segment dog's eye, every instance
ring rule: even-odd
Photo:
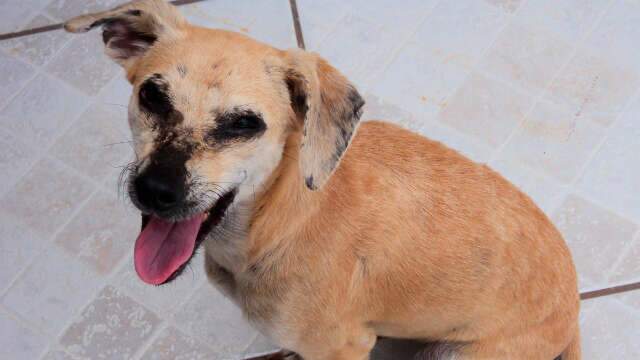
[[[249,139],[259,135],[266,130],[266,125],[260,116],[249,111],[238,113],[233,113],[224,115],[217,119],[217,125],[209,134],[209,138],[213,141],[218,143],[238,139]]]
[[[243,132],[246,131],[252,131],[259,130],[262,126],[262,120],[254,116],[241,116],[233,121],[230,125],[230,127],[237,131]]]
[[[158,84],[155,78],[151,78],[144,82],[140,88],[139,95],[139,104],[146,110],[155,114],[166,114],[172,110],[172,106],[171,101],[167,93],[167,86],[164,84]]]

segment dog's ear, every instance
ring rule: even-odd
[[[85,32],[102,25],[102,35],[107,55],[127,69],[131,68],[140,57],[160,38],[178,37],[186,22],[176,8],[163,0],[141,0],[125,4],[110,10],[81,16],[71,19],[63,25],[68,32],[77,33]]]
[[[292,107],[299,121],[303,121],[303,137],[300,150],[300,167],[308,188],[315,190],[321,187],[331,175],[338,165],[343,154],[347,148],[359,122],[361,111],[364,101],[354,86],[338,71],[317,55],[300,50],[290,50],[286,52],[288,66],[285,72],[285,80],[290,93]]]

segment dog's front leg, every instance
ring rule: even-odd
[[[304,360],[369,360],[369,355],[375,344],[377,338],[375,333],[370,329],[360,327],[356,327],[349,330],[344,329],[336,330],[335,328],[327,329],[317,329],[312,339],[307,339],[304,344],[300,344],[299,352]]]

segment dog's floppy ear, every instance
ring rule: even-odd
[[[69,32],[76,33],[86,32],[101,25],[103,31],[102,35],[107,54],[127,70],[161,37],[177,37],[186,23],[175,7],[162,0],[141,0],[125,4],[110,10],[81,16],[71,19],[64,24],[64,28]]]
[[[337,166],[351,139],[357,127],[364,101],[356,89],[345,77],[318,55],[300,50],[287,50],[288,67],[285,71],[285,80],[290,92],[292,106],[299,120],[304,122],[303,127],[303,136],[300,152],[300,167],[308,188],[315,190],[321,187],[331,175]]]

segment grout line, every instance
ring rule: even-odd
[[[299,15],[297,4],[296,0],[289,0],[292,16],[293,23],[296,37],[298,47],[302,49],[306,49],[303,36]]]
[[[585,300],[617,294],[636,290],[640,290],[640,282],[633,283],[611,287],[590,291],[584,292],[580,294],[581,300]]]
[[[3,34],[0,34],[0,41],[12,39],[27,36],[33,35],[41,33],[63,29],[64,23],[55,23],[49,25],[33,28],[15,32],[11,32]],[[170,2],[175,6],[187,5],[200,2],[206,1],[208,0],[175,0]]]

